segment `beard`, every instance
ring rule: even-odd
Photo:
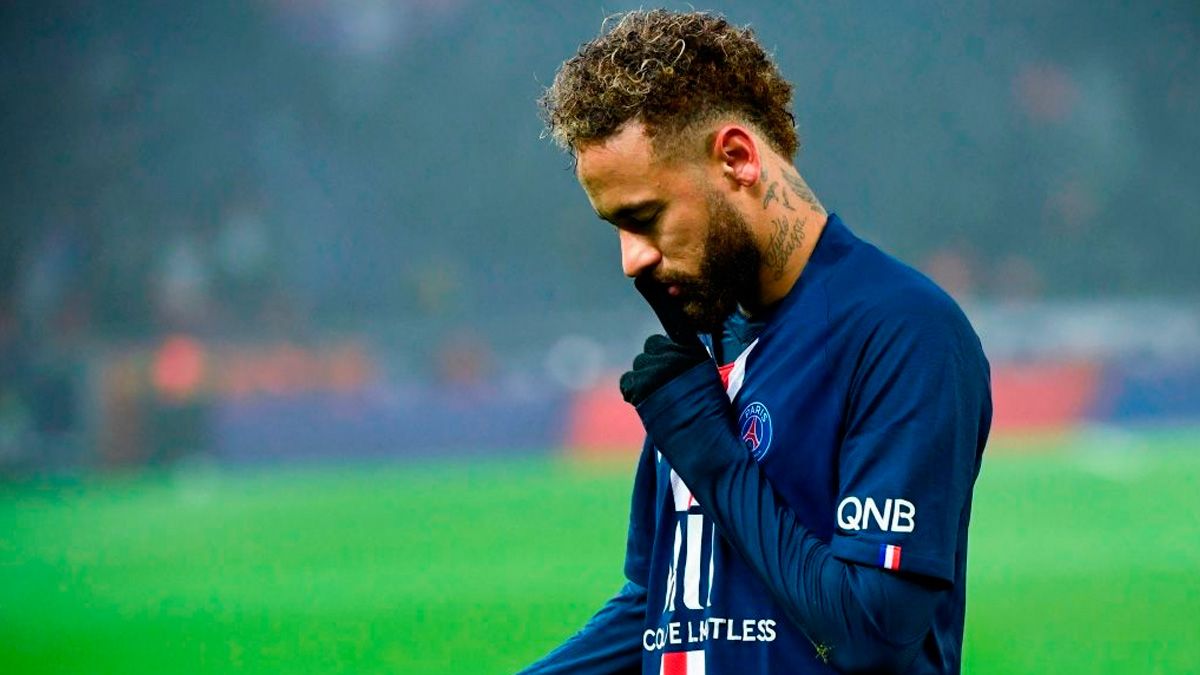
[[[760,289],[759,273],[762,262],[762,256],[754,241],[750,228],[742,214],[720,194],[710,191],[706,197],[709,220],[709,229],[704,241],[699,273],[695,275],[665,275],[659,279],[660,283],[677,285],[681,291],[678,297],[684,314],[698,333],[718,333],[722,330],[725,320],[737,309],[739,298],[757,299]]]

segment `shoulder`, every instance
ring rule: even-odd
[[[832,340],[830,346],[843,366],[858,364],[856,368],[883,361],[910,362],[913,355],[920,362],[969,362],[986,369],[986,361],[979,338],[963,310],[953,298],[924,274],[867,242],[856,240],[825,280],[825,286]]]
[[[832,317],[866,331],[893,326],[909,329],[939,330],[975,335],[964,312],[955,300],[926,275],[870,244],[859,240],[825,284]]]

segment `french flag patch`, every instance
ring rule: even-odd
[[[880,550],[879,565],[887,569],[896,570],[900,569],[901,559],[901,547],[893,545],[881,545]]]

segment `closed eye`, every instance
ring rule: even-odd
[[[656,200],[649,200],[644,202],[632,204],[619,208],[610,213],[598,211],[597,215],[602,219],[614,224],[619,228],[634,231],[643,231],[654,227],[663,209],[663,204]]]
[[[628,217],[620,224],[622,228],[634,231],[644,232],[653,228],[658,222],[660,211],[656,211],[648,215],[640,215],[636,217]]]

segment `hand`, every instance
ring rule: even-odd
[[[682,345],[663,335],[655,334],[646,339],[643,352],[633,359],[633,368],[620,378],[620,389],[625,400],[635,406],[639,405],[664,385],[702,362],[709,360],[709,355],[693,333],[692,337],[696,340],[694,345]]]
[[[643,352],[634,359],[633,368],[621,377],[620,386],[624,400],[634,405],[648,434],[657,448],[678,471],[680,466],[691,475],[693,469],[701,470],[715,461],[726,461],[731,455],[735,457],[746,451],[737,439],[728,399],[717,369],[677,300],[669,295],[665,287],[649,278],[639,277],[634,284],[653,309],[670,337],[654,334],[646,340]]]
[[[651,307],[669,336],[653,335],[646,340],[643,352],[635,358],[632,369],[620,378],[620,389],[625,400],[636,406],[665,384],[694,366],[708,359],[708,354],[694,331],[690,327],[687,318],[678,302],[667,293],[666,288],[648,276],[640,276],[635,279],[635,287]]]
[[[738,438],[728,399],[718,371],[677,300],[668,294],[665,287],[649,278],[640,277],[634,281],[636,288],[646,299],[670,336],[652,335],[646,341],[643,353],[635,358],[632,370],[621,376],[620,387],[625,400],[634,405],[652,442],[684,479],[699,481],[699,477],[745,455],[746,451]]]

